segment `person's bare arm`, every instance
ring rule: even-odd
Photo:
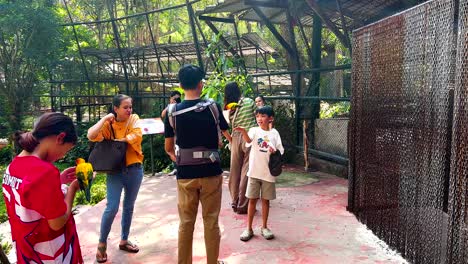
[[[67,210],[65,214],[61,216],[54,219],[48,220],[48,225],[49,223],[50,228],[56,231],[60,230],[66,223],[71,215],[71,213],[73,205],[73,201],[76,193],[79,189],[79,184],[77,180],[74,180],[70,185],[68,188],[67,194],[65,196],[64,200],[67,206]]]
[[[167,110],[168,108],[167,107],[162,111],[161,115],[161,119],[164,120],[166,116]]]
[[[229,142],[230,143],[232,142],[232,138],[231,135],[228,130],[222,130],[222,133]]]
[[[252,141],[253,140],[249,137],[248,133],[245,128],[241,127],[235,127],[234,130],[237,131],[241,132],[242,135],[244,140],[248,143],[251,143]]]
[[[171,160],[175,162],[176,160],[175,151],[174,144],[175,146],[174,137],[170,137],[172,138],[165,138],[165,150],[166,152],[169,156]]]
[[[87,137],[89,140],[93,140],[98,136],[99,132],[105,123],[107,121],[112,122],[115,118],[114,114],[110,113],[109,113],[98,121],[96,124],[89,128],[87,133]]]

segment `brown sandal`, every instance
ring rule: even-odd
[[[136,253],[140,251],[139,250],[138,246],[129,241],[128,241],[124,244],[119,244],[119,249],[124,251],[132,253]]]
[[[97,248],[98,252],[96,254],[96,261],[99,263],[103,263],[107,262],[107,255],[106,251],[107,247],[105,246],[98,246]]]

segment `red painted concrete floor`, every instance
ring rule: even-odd
[[[248,242],[239,241],[239,236],[246,226],[247,219],[246,215],[235,215],[228,205],[230,201],[226,178],[223,187],[222,210],[220,214],[221,239],[220,258],[229,264],[244,263],[260,264],[267,263],[405,263],[404,259],[391,250],[345,209],[347,201],[347,181],[324,173],[316,173],[319,177],[319,182],[299,187],[277,188],[277,199],[271,203],[269,225],[277,238],[269,241],[262,238],[258,230],[261,223],[260,209],[258,210],[254,221],[256,236]],[[108,263],[162,263],[166,264],[177,263],[177,237],[178,223],[176,181],[173,176],[145,177],[137,200],[130,237],[131,241],[139,245],[141,251],[135,255],[118,250],[118,245],[120,234],[120,210],[114,222],[108,242]],[[85,263],[95,263],[95,255],[98,239],[100,219],[105,206],[105,200],[97,205],[75,216],[77,222],[80,240]],[[193,259],[196,264],[206,263],[203,235],[203,226],[200,207],[194,235]]]

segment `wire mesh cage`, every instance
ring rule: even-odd
[[[467,186],[468,164],[468,136],[467,132],[468,120],[468,101],[467,97],[468,89],[467,83],[468,79],[468,10],[468,0],[460,1],[458,25],[458,33],[455,78],[454,107],[453,122],[453,135],[451,153],[451,165],[449,191],[449,233],[448,239],[449,243],[448,248],[448,260],[452,263],[468,263],[468,252],[467,248],[468,242],[468,213],[467,206],[468,190]]]
[[[459,206],[454,202],[449,206],[449,183],[452,141],[453,90],[455,86],[456,15],[458,11],[457,1],[435,0],[418,6],[355,31],[353,47],[353,91],[350,135],[350,176],[348,209],[389,245],[399,250],[405,258],[414,263],[466,263],[466,261],[446,261],[454,248],[457,256],[464,255],[466,249],[453,247],[453,242],[458,247],[463,243],[462,232],[456,231],[458,241],[447,235],[455,230],[448,230],[449,219],[461,217]],[[466,197],[466,185],[455,192],[452,187],[452,198],[456,193]],[[463,198],[456,198],[457,202],[464,202]]]

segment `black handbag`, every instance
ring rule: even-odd
[[[268,163],[269,166],[270,174],[275,177],[280,175],[282,172],[282,164],[283,166],[282,156],[279,150],[276,151],[270,155],[269,164]]]
[[[125,159],[127,146],[127,142],[118,141],[112,140],[116,138],[111,123],[110,126],[111,134],[112,138],[110,140],[106,139],[100,142],[96,142],[94,146],[89,155],[88,160],[92,165],[94,171],[107,173],[118,172],[122,170],[125,165]]]

